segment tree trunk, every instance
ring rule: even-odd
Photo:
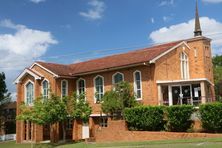
[[[57,138],[58,134],[57,129],[57,123],[53,123],[55,124],[50,124],[50,142],[53,143],[57,143],[58,142]]]
[[[66,130],[65,121],[62,121],[62,125],[63,135],[63,140],[65,143],[66,139]]]
[[[34,131],[32,130],[34,130],[33,126],[34,126],[32,122],[30,122],[31,126],[31,148],[33,148],[33,135]]]

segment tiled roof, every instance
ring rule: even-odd
[[[51,63],[41,62],[37,61],[39,62],[35,62],[37,63],[44,67],[45,68],[56,74],[60,76],[71,76],[73,73],[73,71],[69,65],[61,64]]]
[[[105,57],[82,62],[68,65],[51,63],[39,62],[37,62],[37,63],[56,74],[60,76],[70,76],[81,75],[79,74],[85,73],[103,70],[112,68],[116,68],[120,67],[127,66],[148,62],[156,57],[162,53],[163,53],[168,50],[180,43],[182,41],[175,41],[177,42],[172,42],[155,46],[142,49],[129,52]]]

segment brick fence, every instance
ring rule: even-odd
[[[131,141],[146,141],[165,140],[182,139],[197,138],[211,138],[222,137],[222,134],[218,134],[200,133],[195,133],[175,132],[159,132],[139,131],[129,131],[126,127],[125,121],[121,120],[119,121],[109,121],[108,127],[102,128],[97,129],[95,136],[96,142],[112,142]]]

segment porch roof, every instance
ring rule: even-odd
[[[193,79],[179,80],[157,80],[156,83],[159,84],[178,84],[179,82],[179,84],[183,83],[187,83],[198,82],[205,81],[214,86],[214,85],[209,79],[205,78],[199,78],[197,79]]]

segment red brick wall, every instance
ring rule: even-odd
[[[102,128],[96,132],[96,137],[95,135],[96,142],[114,142],[133,141],[147,141],[164,140],[183,139],[203,138],[209,138],[222,137],[222,134],[218,134],[198,133],[192,133],[172,132],[159,132],[139,131],[128,131],[126,128],[125,121],[121,120],[123,121],[109,121],[108,123],[108,127],[104,128]]]

